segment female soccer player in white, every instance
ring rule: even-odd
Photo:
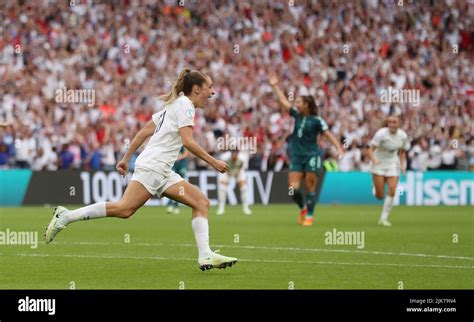
[[[225,207],[227,190],[230,179],[233,178],[238,182],[240,189],[240,196],[242,204],[244,214],[251,215],[252,213],[249,207],[248,202],[247,185],[245,172],[244,168],[245,168],[246,159],[244,152],[235,150],[233,151],[227,151],[221,156],[221,160],[226,161],[229,167],[229,172],[219,174],[219,185],[218,196],[219,206],[217,211],[217,215],[223,215],[225,212]]]
[[[152,120],[134,137],[126,153],[116,166],[117,171],[124,176],[127,172],[130,159],[133,154],[143,143],[146,139],[150,138],[144,150],[136,160],[134,173],[120,201],[116,202],[101,202],[77,209],[72,211],[60,206],[55,208],[52,220],[46,230],[45,237],[46,243],[50,243],[58,233],[70,223],[76,221],[108,217],[129,218],[155,194],[159,197],[164,196],[186,205],[192,208],[192,224],[199,255],[198,261],[200,269],[223,268],[231,266],[237,262],[236,258],[223,256],[212,251],[209,246],[209,235],[208,218],[209,200],[198,188],[192,185],[171,170],[182,146],[206,162],[219,172],[223,173],[228,170],[228,166],[225,162],[215,159],[196,143],[193,137],[195,107],[203,108],[208,98],[215,94],[212,81],[207,75],[195,70],[183,69],[170,92],[160,97],[165,103],[165,108],[152,116]]]
[[[384,199],[385,182],[388,186],[388,193],[385,199],[380,219],[379,224],[386,226],[391,226],[391,223],[387,220],[391,211],[396,190],[399,178],[400,170],[405,174],[406,166],[406,152],[409,148],[409,144],[407,135],[399,126],[400,122],[398,116],[389,116],[386,121],[387,126],[380,129],[376,132],[372,140],[369,150],[369,156],[372,162],[371,170],[373,179],[373,185],[375,189],[375,196],[379,199]]]

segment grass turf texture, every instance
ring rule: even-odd
[[[310,227],[299,226],[296,221],[298,211],[295,205],[253,206],[253,215],[245,216],[239,207],[227,207],[225,216],[216,216],[214,207],[210,211],[211,249],[221,249],[223,255],[239,257],[239,262],[234,267],[223,270],[215,269],[203,272],[198,269],[196,248],[190,222],[191,212],[189,208],[183,207],[180,215],[166,214],[164,207],[144,207],[128,220],[111,218],[72,223],[49,245],[44,244],[43,233],[52,216],[52,208],[31,207],[17,208],[0,208],[0,231],[38,231],[38,246],[35,250],[26,245],[0,245],[0,289],[68,289],[73,283],[77,289],[197,289],[321,289],[398,289],[402,281],[404,289],[474,289],[473,211],[468,207],[394,207],[391,217],[392,227],[377,226],[381,206],[317,206],[314,225]],[[365,233],[365,248],[359,249],[354,245],[326,245],[324,234],[335,229],[339,231],[359,231]],[[458,243],[453,243],[453,234],[458,234]]]

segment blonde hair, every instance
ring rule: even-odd
[[[166,94],[160,95],[159,97],[166,105],[170,104],[175,100],[182,94],[187,95],[191,94],[194,85],[202,86],[207,80],[207,76],[199,71],[187,68],[183,68],[173,85],[171,91]]]

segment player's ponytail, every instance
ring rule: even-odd
[[[170,92],[165,94],[158,97],[167,105],[171,103],[181,95],[187,95],[191,94],[193,85],[202,86],[206,81],[206,75],[196,70],[192,70],[188,68],[183,68],[178,77],[174,83]]]
[[[308,95],[306,96],[302,96],[302,98],[303,102],[307,104],[310,115],[314,115],[317,116],[318,114],[318,108],[316,104],[315,100],[313,96]]]

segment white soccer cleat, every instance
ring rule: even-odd
[[[212,252],[210,256],[207,258],[198,260],[199,266],[199,267],[202,271],[209,270],[214,268],[218,268],[220,269],[233,266],[233,265],[237,263],[237,258],[229,257],[224,256],[217,253],[218,251],[214,252]]]
[[[252,213],[252,212],[249,207],[244,207],[243,210],[244,214],[247,215],[251,215]]]
[[[65,228],[66,228],[66,225],[63,225],[61,221],[62,217],[69,211],[65,207],[59,206],[54,208],[53,217],[50,222],[48,226],[44,235],[45,237],[46,244],[48,244],[52,242],[52,241],[59,232]]]
[[[217,215],[223,215],[225,212],[223,208],[218,208],[217,213]]]
[[[392,225],[388,220],[380,219],[378,223],[380,225],[382,225],[388,227],[392,226]]]
[[[180,210],[179,207],[175,207],[173,210],[173,214],[178,215],[180,214]]]
[[[173,213],[173,207],[172,206],[168,206],[166,210],[167,213],[169,214]]]

